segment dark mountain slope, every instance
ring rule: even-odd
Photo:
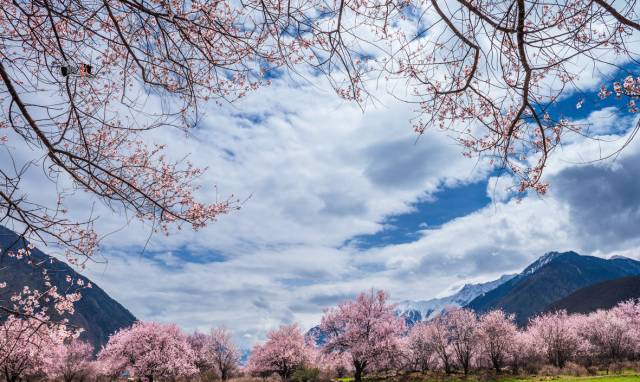
[[[548,306],[544,311],[555,311],[563,309],[570,313],[588,313],[600,309],[608,309],[616,305],[620,302],[632,299],[640,298],[640,276],[633,276],[607,281],[579,289],[568,296],[553,303]]]
[[[106,343],[110,334],[121,328],[130,326],[136,319],[131,313],[92,282],[92,288],[82,289],[82,299],[75,304],[75,314],[69,316],[70,323],[84,329],[83,338],[89,341],[98,348]],[[40,267],[29,265],[25,259],[18,260],[5,254],[8,249],[24,248],[22,244],[16,245],[18,237],[14,232],[0,225],[0,281],[7,283],[7,287],[0,290],[0,299],[5,300],[12,294],[26,285],[33,289],[45,290]],[[81,279],[86,283],[91,281],[77,273],[65,263],[47,255],[38,249],[34,249],[31,253],[31,257],[34,263],[41,263],[47,270],[51,278],[53,285],[57,286],[59,291],[68,290],[69,284],[66,280],[67,275],[71,276],[74,280]]]
[[[467,306],[481,313],[493,309],[500,309],[516,315],[516,320],[520,325],[525,324],[530,317],[542,311],[550,304],[567,296],[578,289],[604,281],[635,275],[640,275],[640,262],[626,258],[606,259],[589,256],[582,256],[574,252],[552,252],[545,255],[529,266],[520,274],[497,288],[471,301]]]

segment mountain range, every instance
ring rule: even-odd
[[[466,284],[457,292],[452,295],[440,298],[417,301],[404,300],[396,305],[396,311],[399,315],[404,317],[406,322],[410,325],[416,322],[430,319],[441,313],[448,308],[464,307],[477,297],[494,289],[515,277],[516,273],[511,275],[502,275],[499,279],[483,283],[471,284]]]
[[[608,259],[591,256],[584,256],[571,251],[569,252],[551,252],[546,254],[527,267],[524,271],[492,290],[475,298],[465,306],[481,313],[494,309],[501,309],[508,313],[514,314],[517,323],[521,325],[526,324],[529,318],[543,311],[551,304],[582,288],[606,281],[631,276],[640,275],[640,262],[632,259],[619,257]]]
[[[529,318],[542,312],[563,309],[573,312],[587,312],[602,308],[609,308],[619,302],[632,298],[640,298],[640,262],[626,257],[615,256],[609,259],[580,255],[575,252],[550,252],[542,256],[525,268],[521,273],[513,275],[504,275],[497,280],[478,284],[467,284],[452,296],[420,301],[403,301],[397,304],[396,311],[410,325],[423,320],[428,320],[443,312],[446,308],[465,307],[480,313],[495,309],[501,309],[514,315],[518,325],[525,325]]]
[[[74,281],[81,280],[86,284],[92,281],[79,274],[66,263],[44,253],[36,248],[31,251],[30,260],[39,266],[30,265],[25,259],[19,260],[6,254],[8,250],[23,248],[22,244],[18,246],[19,236],[14,232],[0,225],[0,280],[7,283],[6,287],[0,290],[0,300],[7,301],[11,295],[20,290],[25,286],[42,291],[45,290],[42,274],[42,268],[46,268],[52,282],[61,292],[66,290],[70,287],[65,277],[70,276]],[[75,305],[75,314],[66,316],[71,324],[84,329],[81,337],[91,343],[97,350],[108,341],[109,335],[121,328],[128,327],[137,320],[128,310],[112,298],[97,285],[92,282],[92,287],[81,290],[82,298]]]
[[[611,308],[620,302],[632,299],[640,298],[640,276],[631,276],[603,282],[580,289],[548,306],[544,311],[550,311],[565,310],[570,313],[588,313],[600,309],[607,309]]]
[[[543,312],[564,309],[570,312],[586,313],[596,309],[609,308],[622,301],[632,298],[640,298],[640,262],[626,257],[613,257],[609,259],[581,255],[571,252],[548,252],[517,274],[504,275],[497,279],[486,283],[466,284],[453,295],[428,300],[412,301],[405,300],[396,305],[396,312],[410,325],[432,318],[451,307],[466,307],[481,313],[494,309],[501,309],[508,313],[514,313],[518,325],[525,325],[530,317]],[[66,279],[69,275],[75,280],[81,280],[86,284],[91,282],[65,263],[36,249],[31,250],[31,260],[40,265],[36,268],[23,259],[19,260],[6,254],[9,249],[17,249],[18,234],[0,225],[0,281],[8,283],[5,288],[0,289],[0,301],[7,301],[12,294],[27,286],[33,289],[44,290],[41,268],[45,266],[52,282],[60,290],[65,290],[69,285]],[[107,342],[110,334],[135,322],[136,318],[125,308],[92,282],[92,288],[82,290],[82,299],[75,304],[75,314],[68,316],[70,323],[84,329],[82,336],[98,349]],[[317,326],[308,331],[321,344],[325,338]]]

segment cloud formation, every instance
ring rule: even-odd
[[[92,264],[86,273],[140,319],[178,323],[187,330],[223,325],[232,329],[243,348],[263,338],[267,330],[281,324],[296,321],[308,328],[318,323],[323,309],[370,288],[387,288],[394,300],[423,299],[452,292],[467,282],[485,281],[519,270],[545,252],[555,249],[604,254],[629,250],[638,244],[630,227],[638,227],[638,209],[634,205],[640,186],[632,175],[640,170],[634,148],[611,164],[582,165],[586,155],[601,153],[603,143],[576,138],[550,162],[551,193],[547,196],[525,195],[518,201],[510,190],[510,178],[496,178],[487,164],[462,157],[459,146],[443,133],[431,132],[417,140],[410,127],[411,107],[381,94],[381,102],[364,113],[354,105],[338,100],[319,78],[316,83],[292,85],[289,79],[282,79],[237,104],[211,110],[191,136],[168,130],[154,132],[150,139],[158,143],[169,143],[176,158],[190,154],[190,161],[209,168],[201,193],[204,198],[225,197],[232,193],[245,200],[242,209],[195,233],[185,229],[169,237],[153,236],[147,244],[149,228],[134,221],[123,229],[122,219],[100,208],[102,233],[115,232],[102,243],[106,264]],[[389,216],[417,212],[413,204],[419,201],[446,197],[448,189],[489,178],[487,194],[493,202],[478,210],[435,227],[422,227],[411,242],[375,248],[359,248],[349,242],[358,235],[387,234]],[[598,134],[619,138],[602,111],[595,111],[589,120]],[[610,221],[601,220],[611,210]]]
[[[613,161],[601,162],[565,168],[552,178],[555,185],[554,195],[568,206],[571,222],[585,247],[594,250],[609,250],[618,248],[622,246],[637,246],[639,242],[638,229],[640,225],[640,164],[640,152],[625,152],[622,156]]]

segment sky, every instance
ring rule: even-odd
[[[186,227],[167,236],[151,233],[152,227],[97,206],[91,198],[79,196],[74,205],[78,210],[94,210],[99,217],[98,232],[105,235],[96,261],[82,272],[143,321],[175,322],[188,332],[219,326],[229,327],[243,349],[265,338],[267,330],[296,321],[306,330],[319,323],[323,310],[371,288],[388,290],[392,301],[420,300],[452,294],[466,283],[490,281],[504,274],[518,272],[545,252],[573,250],[586,255],[607,257],[618,254],[638,259],[640,216],[640,142],[636,139],[620,154],[606,161],[592,161],[618,149],[638,120],[616,101],[599,101],[596,88],[605,79],[591,78],[580,95],[573,95],[560,101],[555,113],[588,125],[593,139],[570,136],[551,158],[544,178],[552,185],[546,195],[512,193],[513,179],[491,167],[486,161],[463,157],[461,148],[446,132],[430,130],[418,138],[411,127],[414,108],[381,90],[365,108],[338,98],[325,80],[310,73],[304,77],[274,76],[272,86],[264,87],[233,104],[209,105],[200,123],[188,134],[167,128],[150,132],[148,142],[168,144],[170,155],[209,169],[199,181],[203,201],[235,197],[243,201],[240,209],[195,232]],[[46,192],[47,187],[35,181],[26,185],[33,193]]]
[[[461,156],[461,147],[445,133],[430,130],[418,140],[411,127],[413,107],[383,94],[364,110],[335,96],[325,80],[282,77],[233,105],[212,106],[190,136],[171,130],[156,131],[153,141],[168,142],[176,158],[190,153],[190,161],[209,170],[201,180],[203,198],[239,197],[243,207],[198,232],[184,229],[169,236],[150,235],[150,228],[135,221],[125,225],[122,216],[102,215],[99,231],[111,234],[102,242],[99,262],[90,265],[84,273],[142,320],[177,323],[187,331],[202,330],[221,325],[231,329],[243,348],[263,339],[268,330],[295,321],[306,329],[318,324],[323,310],[370,288],[388,290],[393,301],[426,299],[450,294],[469,282],[489,281],[504,274],[517,272],[548,251],[575,250],[582,254],[606,257],[616,254],[638,258],[639,197],[640,145],[636,140],[613,160],[589,162],[617,149],[636,120],[614,102],[602,104],[593,91],[579,110],[576,96],[563,100],[557,112],[587,124],[598,140],[570,137],[551,159],[545,176],[551,185],[548,195],[514,195],[511,178],[492,169],[485,162]]]

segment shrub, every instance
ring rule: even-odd
[[[620,362],[615,362],[610,364],[608,370],[612,373],[617,374],[621,374],[624,370],[626,365],[624,363]]]
[[[542,376],[556,376],[560,375],[561,370],[557,367],[550,365],[544,365],[539,369],[538,374]]]
[[[296,382],[315,382],[319,381],[320,370],[316,368],[300,368],[294,372],[292,376],[292,380]]]
[[[567,362],[565,366],[561,370],[563,375],[582,376],[586,376],[587,372],[586,368],[578,364],[571,362]]]

